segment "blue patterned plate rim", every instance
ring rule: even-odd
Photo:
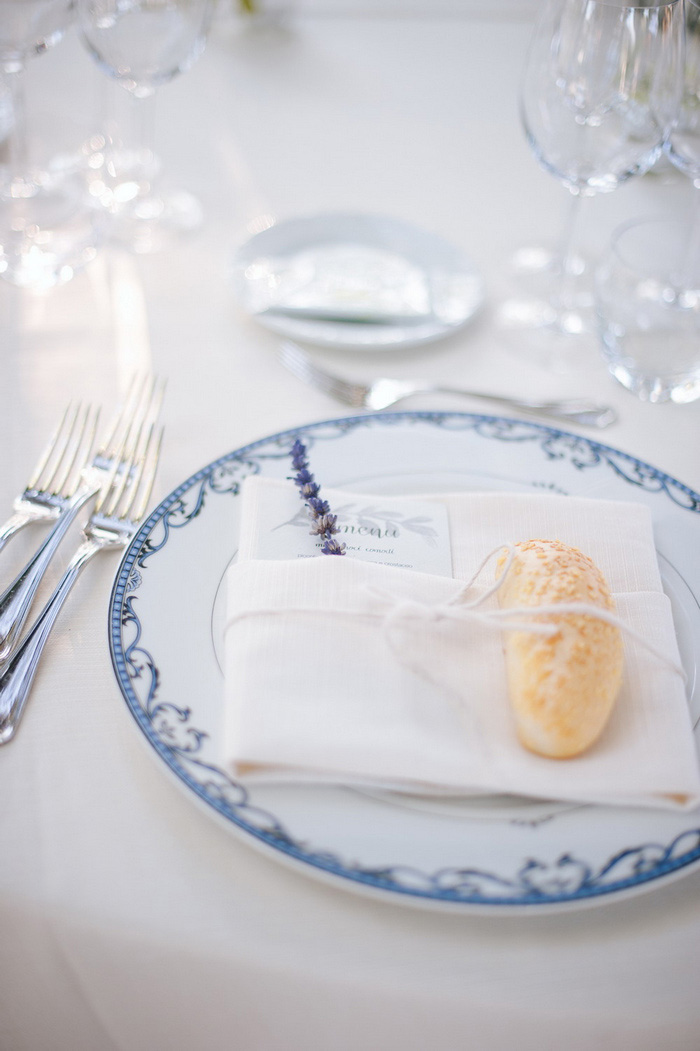
[[[549,860],[526,856],[514,872],[495,872],[464,864],[426,871],[401,864],[363,865],[300,839],[278,817],[255,804],[252,792],[199,754],[205,734],[188,725],[192,709],[159,701],[160,678],[156,655],[147,650],[147,627],[141,624],[134,602],[151,558],[162,550],[174,531],[198,519],[211,493],[238,495],[239,482],[250,473],[259,473],[266,464],[286,462],[292,442],[300,436],[310,448],[318,441],[344,437],[358,429],[422,424],[508,443],[537,443],[547,459],[563,461],[578,470],[607,466],[616,480],[633,486],[637,495],[667,497],[678,511],[700,513],[700,495],[676,479],[632,455],[589,438],[538,423],[497,416],[455,412],[404,412],[333,418],[292,428],[260,439],[221,456],[190,476],[160,502],[139,530],[124,555],[114,583],[109,606],[109,636],[112,661],[117,681],[128,707],[146,739],[173,774],[205,807],[248,841],[312,875],[330,879],[337,885],[416,905],[444,906],[462,911],[512,912],[514,908],[571,907],[598,903],[646,889],[695,869],[700,861],[700,816],[686,814],[682,827],[669,818],[666,838],[623,845],[601,862],[592,863],[568,850]],[[171,718],[187,726],[184,741],[174,739]],[[192,507],[183,506],[183,497],[194,493]],[[219,472],[232,474],[222,481]]]

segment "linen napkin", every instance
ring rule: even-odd
[[[241,560],[229,569],[227,585],[225,750],[234,775],[250,781],[303,781],[370,786],[426,794],[506,793],[570,801],[688,809],[700,804],[698,764],[678,654],[669,601],[662,591],[648,509],[640,505],[560,496],[488,492],[420,496],[447,507],[455,578],[334,556]],[[556,761],[531,754],[517,742],[509,707],[500,628],[486,618],[441,616],[488,554],[506,543],[537,537],[559,539],[584,551],[600,566],[613,592],[624,630],[625,672],[623,689],[603,735],[584,755]],[[480,597],[493,582],[493,562],[465,594],[468,602]],[[248,534],[268,528],[267,522],[245,520]],[[498,606],[493,595],[478,609],[481,614]]]

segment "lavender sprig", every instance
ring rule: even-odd
[[[295,474],[292,479],[296,485],[305,504],[312,523],[311,534],[317,536],[322,540],[321,548],[322,554],[337,555],[345,555],[346,544],[337,542],[333,535],[338,532],[337,523],[337,516],[331,513],[330,505],[319,496],[320,486],[315,480],[313,474],[309,471],[306,448],[300,439],[296,439],[291,450],[291,459]]]

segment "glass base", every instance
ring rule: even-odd
[[[679,329],[673,329],[670,325],[664,330],[627,334],[621,341],[619,330],[610,324],[603,330],[603,357],[607,361],[609,372],[620,384],[633,393],[642,401],[653,403],[672,402],[679,404],[690,403],[700,398],[700,355],[697,350],[700,333],[700,326],[694,317],[679,317]]]
[[[203,210],[198,198],[189,192],[172,186],[160,176],[161,166],[159,157],[150,150],[129,149],[108,144],[102,135],[87,143],[85,149],[85,162],[91,198],[109,216],[108,237],[110,242],[140,254],[156,253],[175,246],[180,238],[198,229],[203,223]]]
[[[700,399],[700,371],[694,376],[675,376],[650,377],[631,369],[618,361],[609,366],[610,373],[621,385],[633,393],[642,401],[653,403],[673,402],[677,404],[687,404]]]
[[[601,362],[597,319],[592,305],[558,310],[543,299],[510,299],[501,304],[497,312],[497,323],[506,347],[520,358],[550,371],[565,374],[600,368]]]
[[[579,254],[572,254],[565,259],[556,248],[538,245],[521,247],[509,260],[509,272],[514,294],[501,303],[496,312],[496,320],[506,346],[524,360],[562,374],[600,367],[600,355],[595,308],[594,268],[590,260]]]
[[[165,250],[171,247],[185,235],[190,234],[201,226],[203,219],[203,211],[199,200],[187,191],[166,191],[153,195],[137,197],[130,201],[114,205],[111,211],[109,238],[111,242],[128,248],[138,254],[146,254]]]
[[[625,224],[617,230],[598,277],[598,306],[601,319],[602,354],[613,377],[641,400],[653,403],[670,402],[684,404],[700,399],[700,261],[697,233],[685,222],[661,219],[642,219]]]
[[[95,258],[103,233],[104,219],[87,199],[84,180],[79,172],[44,173],[32,179],[5,185],[0,192],[0,277],[16,286],[41,291],[64,283]]]
[[[508,261],[509,274],[516,288],[539,295],[546,299],[550,297],[557,281],[561,282],[565,262],[561,253],[557,248],[545,245],[524,245],[517,249]],[[590,259],[580,254],[570,256],[567,263],[570,280],[581,288],[580,294],[590,299],[592,292],[592,280],[593,266]]]
[[[545,280],[554,275],[559,276],[563,267],[563,258],[560,251],[551,245],[521,245],[513,254],[509,262],[509,268],[514,277],[525,279],[539,279],[543,276]],[[579,275],[591,271],[591,261],[581,254],[574,254],[569,261],[569,266],[572,273]]]

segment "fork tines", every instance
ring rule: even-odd
[[[147,425],[156,420],[161,408],[166,386],[165,381],[148,374],[136,374],[132,378],[123,403],[117,412],[105,437],[101,443],[96,456],[97,461],[111,461],[116,457],[126,459],[133,455],[136,447],[134,441],[140,433],[138,427],[134,427],[134,423],[143,423]]]
[[[39,459],[26,488],[27,492],[69,496],[75,491],[80,481],[81,472],[89,460],[95,437],[100,411],[87,405],[83,407],[79,404],[68,405],[58,426]]]
[[[105,480],[96,500],[93,515],[138,523],[145,511],[152,491],[161,448],[163,428],[156,432],[155,421],[146,425],[146,420],[132,421],[131,427],[125,432],[122,441],[122,448]]]

